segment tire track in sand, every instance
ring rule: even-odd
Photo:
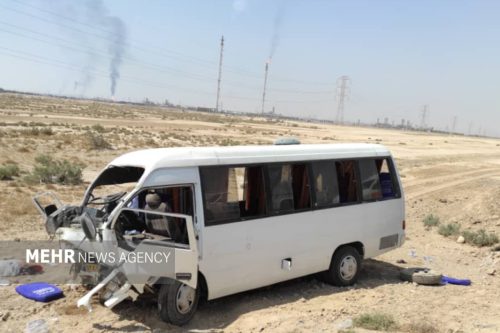
[[[475,176],[462,178],[454,181],[447,181],[441,184],[436,185],[419,189],[407,191],[409,192],[407,194],[405,190],[405,199],[410,200],[416,198],[423,195],[435,192],[466,183],[472,182],[480,179],[487,178],[494,176],[500,176],[500,169],[496,168],[495,167],[494,171],[486,171],[487,169],[482,170],[480,174]],[[458,176],[462,174],[456,174],[444,177],[435,177],[435,179],[442,178],[447,178],[445,179]],[[423,185],[424,185],[428,182],[424,182]]]

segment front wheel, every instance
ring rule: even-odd
[[[354,247],[346,246],[337,250],[333,255],[329,270],[324,273],[325,280],[329,283],[338,286],[346,286],[353,285],[357,281],[361,267],[361,263],[362,259],[358,251]]]
[[[158,308],[159,314],[162,320],[169,323],[180,326],[185,324],[191,320],[197,308],[199,299],[199,288],[195,289],[185,284],[175,281],[173,283],[162,285],[158,294]]]

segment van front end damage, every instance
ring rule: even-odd
[[[148,292],[156,293],[176,283],[181,285],[183,290],[191,291],[181,293],[192,296],[179,299],[186,304],[193,304],[197,290],[198,268],[198,251],[192,216],[172,213],[153,212],[143,209],[129,208],[122,201],[111,214],[106,214],[101,210],[89,207],[62,205],[53,193],[42,193],[33,198],[35,205],[45,219],[46,230],[52,239],[58,240],[61,248],[74,250],[78,259],[70,268],[74,281],[80,280],[82,284],[93,288],[76,302],[78,307],[83,306],[92,311],[91,300],[97,294],[102,304],[110,309],[126,299],[136,300],[139,295]],[[151,217],[151,215],[171,222],[182,223],[186,232],[186,239],[180,242],[163,235],[156,235],[145,232],[139,233],[124,232],[119,226],[125,218],[130,223],[130,217]],[[42,204],[42,197],[51,198],[54,202]]]
[[[91,298],[98,294],[101,303],[110,308],[127,299],[135,300],[139,295],[150,292],[157,294],[159,311],[161,318],[174,324],[181,325],[190,320],[196,310],[200,290],[197,285],[198,275],[198,247],[194,223],[194,189],[193,184],[184,184],[179,186],[159,185],[148,185],[148,176],[157,179],[142,167],[110,163],[87,189],[80,205],[65,205],[51,192],[34,195],[33,202],[44,219],[47,232],[51,239],[57,239],[61,248],[69,249],[75,253],[78,260],[71,265],[73,281],[79,281],[92,289],[76,302],[79,307],[83,306],[91,311]]]

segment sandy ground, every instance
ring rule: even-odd
[[[365,261],[359,283],[349,288],[332,287],[311,276],[227,297],[202,304],[194,318],[186,327],[178,328],[161,322],[155,311],[154,299],[144,298],[134,303],[126,301],[112,310],[100,306],[96,299],[93,312],[75,308],[76,301],[86,291],[81,287],[62,286],[67,297],[47,304],[37,303],[23,298],[14,291],[16,279],[11,277],[12,285],[0,287],[0,332],[23,332],[28,321],[44,318],[52,332],[217,332],[335,332],[341,322],[365,313],[381,312],[393,315],[402,332],[431,332],[416,328],[418,323],[429,323],[438,332],[500,332],[500,253],[490,248],[457,243],[455,238],[446,238],[438,234],[436,228],[425,228],[421,220],[429,214],[438,215],[442,223],[459,223],[462,229],[485,230],[500,235],[500,140],[404,131],[284,121],[270,121],[259,118],[214,115],[179,111],[156,107],[146,107],[0,94],[0,163],[16,162],[24,173],[30,172],[36,155],[43,153],[85,163],[84,177],[87,182],[114,157],[133,149],[158,146],[252,144],[270,143],[279,136],[295,136],[305,143],[356,142],[382,143],[391,149],[398,163],[406,196],[407,220],[407,240],[404,246],[374,259]],[[86,186],[32,185],[23,182],[22,175],[14,181],[0,181],[0,240],[47,239],[42,222],[30,202],[30,196],[39,191],[49,190],[58,193],[65,202],[78,203]],[[425,265],[452,277],[472,279],[473,285],[468,287],[448,285],[433,287],[420,286],[400,281],[399,270],[404,267]],[[96,131],[111,144],[111,149],[97,150],[87,144],[89,133]],[[54,132],[48,135],[34,134],[28,129],[48,127]],[[91,127],[97,124],[103,125],[104,129]]]

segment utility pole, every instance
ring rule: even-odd
[[[264,82],[262,100],[261,113],[264,114],[265,110],[265,101],[267,85],[268,70],[269,66],[270,58],[267,62],[266,60],[265,69]]]
[[[337,81],[337,108],[336,123],[339,124],[343,124],[344,122],[344,114],[345,98],[348,97],[349,92],[348,88],[348,84],[350,80],[350,78],[349,77],[344,75],[340,77]]]
[[[457,121],[457,116],[455,116],[454,115],[451,129],[451,133],[449,134],[454,134],[455,132]]]
[[[215,111],[218,112],[219,110],[220,95],[221,75],[222,71],[223,53],[224,42],[224,38],[222,35],[221,39],[220,48],[220,53],[219,66],[217,91],[216,104]]]
[[[421,113],[421,124],[420,126],[422,130],[425,130],[427,127],[426,121],[428,116],[428,105],[424,105],[422,110]]]
[[[468,134],[470,137],[472,133],[473,123],[472,121],[469,122],[468,130]]]

